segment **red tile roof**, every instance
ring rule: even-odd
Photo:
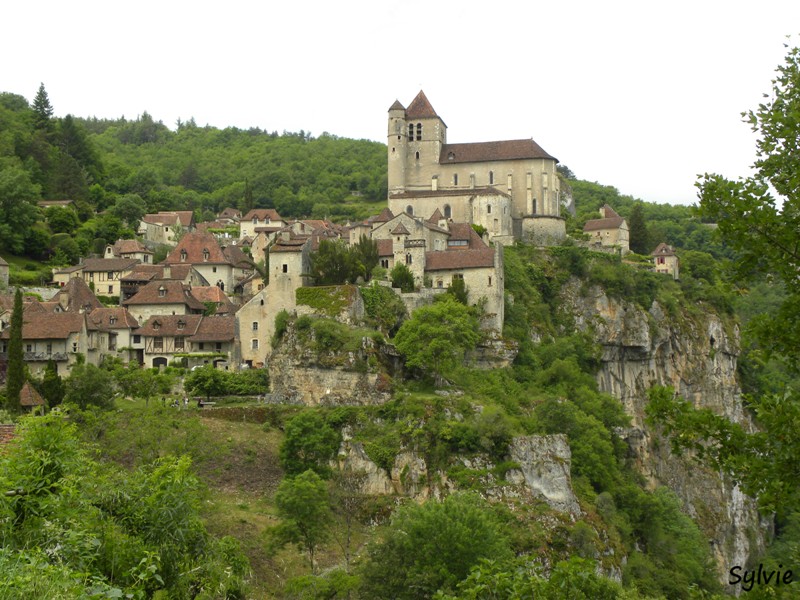
[[[146,337],[167,336],[184,336],[188,337],[194,335],[197,331],[199,324],[204,317],[201,315],[160,315],[150,317],[136,332]]]
[[[206,232],[191,232],[184,235],[177,245],[169,254],[163,262],[163,264],[198,264],[202,263],[215,264],[228,264],[230,261],[224,254],[216,238],[213,234]]]
[[[618,214],[606,203],[600,210],[604,214],[604,218],[590,220],[585,223],[583,230],[584,232],[608,229],[617,229],[623,224],[624,219]]]
[[[471,249],[436,251],[432,251],[426,252],[426,256],[425,271],[430,271],[475,268],[490,268],[494,266],[494,251],[488,249]]]
[[[141,262],[137,259],[127,258],[88,258],[84,260],[83,267],[84,272],[93,272],[124,271],[131,270]]]
[[[45,402],[41,395],[32,386],[27,380],[20,391],[20,405],[24,407],[28,407],[41,406],[45,405]]]
[[[107,331],[121,329],[131,329],[138,328],[139,325],[135,318],[123,307],[97,308],[87,315],[87,326],[88,330]]]
[[[438,224],[439,221],[444,219],[445,218],[440,211],[438,207],[437,207],[434,212],[428,220],[429,223]]]
[[[195,334],[188,339],[193,342],[226,342],[233,341],[235,337],[235,316],[225,316],[215,315],[203,318],[199,325]]]
[[[61,300],[65,295],[67,299],[64,310],[69,311],[88,311],[97,308],[102,308],[103,304],[99,301],[86,282],[82,278],[73,277],[53,296],[52,301],[63,305]],[[104,259],[96,259],[101,261]]]
[[[284,219],[279,215],[275,209],[252,209],[247,214],[242,217],[241,221],[247,221],[256,218],[260,221],[264,221],[268,219],[271,221],[284,221]]]
[[[511,140],[455,144],[446,144],[442,148],[439,160],[440,164],[481,162],[513,160],[536,159],[556,159],[545,151],[532,139]]]
[[[390,239],[378,239],[377,242],[378,248],[378,252],[379,256],[393,256],[393,241]]]
[[[134,239],[119,239],[112,245],[112,252],[114,256],[119,256],[123,254],[141,253],[152,254],[154,253],[148,249],[140,242]]]
[[[410,119],[433,118],[439,117],[422,90],[421,90],[406,110],[406,117]]]
[[[81,332],[84,328],[84,315],[76,312],[49,313],[45,312],[30,314],[24,310],[23,315],[23,340],[67,339],[71,334]],[[8,339],[10,334],[10,326],[0,333],[1,339]]]
[[[181,281],[173,280],[154,280],[141,287],[135,295],[122,303],[125,306],[157,305],[174,304],[183,304],[192,310],[205,310],[205,306],[190,294],[190,286],[184,285]]]
[[[212,302],[217,304],[216,314],[226,314],[235,312],[236,308],[224,292],[217,286],[192,286],[191,293],[200,303]]]
[[[676,256],[674,249],[668,244],[661,242],[651,254],[651,256]]]

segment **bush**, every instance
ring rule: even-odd
[[[403,293],[413,292],[415,289],[415,283],[413,274],[407,266],[402,263],[397,263],[391,271],[390,276],[392,283],[392,287],[396,288],[400,288]]]

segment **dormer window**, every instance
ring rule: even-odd
[[[186,324],[186,323],[184,320],[180,319],[177,323],[177,328],[178,330],[182,330],[185,328]]]
[[[109,323],[110,325],[114,325],[117,321],[117,319],[115,316],[111,316],[109,319]]]
[[[159,287],[158,291],[159,297],[165,297],[166,295],[166,289],[163,285]]]
[[[208,261],[210,256],[210,252],[209,252],[208,248],[204,248],[203,251],[203,259],[204,261]]]
[[[188,254],[186,250],[184,249],[182,249],[180,253],[180,258],[181,262],[185,262],[187,259]]]
[[[455,155],[453,152],[449,152],[447,156],[447,158],[449,161],[453,161],[455,159]]]
[[[253,225],[257,225],[258,221],[258,220],[257,216],[254,216],[252,220]]]
[[[153,330],[160,330],[161,325],[160,321],[154,321],[153,324]]]

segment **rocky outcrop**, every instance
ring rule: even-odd
[[[670,386],[679,394],[699,408],[707,408],[751,430],[753,424],[743,405],[736,375],[738,350],[738,326],[700,308],[671,317],[656,301],[647,312],[633,303],[612,299],[597,287],[581,293],[578,283],[567,286],[564,298],[567,307],[572,311],[578,328],[592,333],[602,349],[602,365],[597,376],[600,389],[619,399],[632,419],[631,427],[619,433],[627,440],[636,463],[651,487],[666,485],[675,491],[683,501],[685,509],[699,524],[711,541],[721,573],[734,565],[744,565],[748,556],[763,552],[765,528],[752,499],[744,496],[734,484],[721,474],[702,467],[689,458],[670,454],[668,442],[650,430],[645,423],[647,392],[653,385]]]

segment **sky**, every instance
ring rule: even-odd
[[[45,86],[56,116],[135,118],[145,111],[173,129],[178,119],[194,118],[198,125],[307,132],[386,142],[388,107],[397,99],[407,107],[421,88],[447,127],[448,143],[532,138],[582,179],[616,187],[622,193],[653,202],[695,203],[697,174],[712,172],[735,178],[746,175],[755,157],[755,137],[740,114],[759,105],[786,54],[785,44],[800,44],[800,3],[796,0],[745,2],[706,0],[659,2],[632,1],[436,0],[243,1],[123,0],[42,0],[6,4],[0,28],[0,91],[20,94],[32,102],[41,81]]]

